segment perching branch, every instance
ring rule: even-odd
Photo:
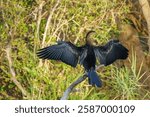
[[[84,81],[87,77],[87,72],[83,74],[84,75],[79,78],[69,86],[63,94],[63,95],[60,100],[67,100],[69,96],[69,95],[75,86],[76,86],[80,83]],[[98,65],[96,68],[97,71],[99,68],[105,66],[103,65]]]
[[[61,100],[67,100],[68,97],[71,92],[75,86],[82,82],[86,79],[87,75],[87,73],[86,73],[78,79],[69,86],[66,90],[61,98]]]

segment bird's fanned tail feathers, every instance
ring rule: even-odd
[[[89,84],[93,86],[97,85],[95,86],[100,87],[102,86],[102,82],[97,74],[94,69],[92,69],[88,71],[88,76]]]

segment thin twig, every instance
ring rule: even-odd
[[[44,34],[43,37],[42,43],[42,47],[44,47],[45,39],[46,41],[47,31],[48,31],[51,20],[54,13],[61,0],[57,0],[56,4],[55,5],[52,9],[47,21]]]
[[[55,11],[61,0],[57,0],[57,1],[54,7],[51,9],[49,10],[51,11],[46,24],[45,30],[43,36],[42,43],[42,47],[44,47],[45,42],[47,34],[47,32],[49,28],[52,17]],[[43,65],[42,60],[40,60],[39,63],[38,67],[39,65],[39,67]]]
[[[84,75],[79,78],[69,86],[63,94],[63,95],[60,100],[67,100],[69,96],[69,95],[75,86],[76,86],[80,83],[84,81],[87,77],[87,72],[83,74]],[[99,65],[96,67],[96,71],[97,70],[105,65]]]
[[[36,37],[39,41],[39,35],[40,27],[42,16],[42,11],[44,4],[45,6],[45,1],[42,1],[39,6],[38,11],[38,15],[37,24]]]
[[[10,51],[11,53],[11,46],[9,43],[6,48],[6,56],[8,60],[10,72],[12,77],[11,78],[11,79],[14,83],[21,91],[24,96],[28,96],[27,95],[26,89],[25,91],[24,89],[20,83],[21,82],[18,82],[16,78],[16,74],[12,64],[12,59],[10,53],[11,55]]]
[[[39,33],[40,31],[40,27],[42,16],[42,11],[44,4],[45,6],[45,1],[42,1],[39,6],[38,9],[38,11],[37,16],[38,14],[37,22],[37,26],[36,33],[35,37],[36,37],[34,40],[34,53],[36,53],[36,50],[37,44],[35,43],[39,42],[40,37]],[[35,57],[35,54],[34,55]]]
[[[96,66],[96,71],[100,68],[106,66],[104,64],[100,64]]]

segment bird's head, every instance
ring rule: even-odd
[[[92,45],[92,42],[91,35],[96,33],[96,32],[92,30],[87,33],[85,39],[86,37],[86,44],[91,45]]]

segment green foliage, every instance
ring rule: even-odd
[[[51,13],[52,15],[53,8],[56,3],[56,0],[47,0],[43,5],[41,15],[40,14],[39,6],[42,4],[42,0],[1,0],[0,7],[1,8],[0,15],[0,84],[0,99],[49,99],[53,100],[60,99],[63,93],[70,84],[78,78],[84,73],[83,68],[79,65],[75,69],[63,63],[55,61],[41,61],[37,58],[36,53],[37,49],[47,45],[54,44],[58,38],[68,40],[79,45],[84,44],[84,37],[88,30],[95,30],[97,33],[93,38],[100,44],[106,43],[111,37],[116,37],[118,34],[117,25],[113,16],[118,15],[123,19],[129,11],[128,5],[127,7],[124,1],[113,0],[62,0],[54,12],[51,19],[47,32],[46,40],[43,43],[43,36],[48,18]],[[110,66],[105,68],[105,72],[99,73],[105,85],[100,89],[89,86],[87,80],[78,85],[74,91],[70,95],[69,99],[84,99],[89,100],[93,99],[97,100],[102,99],[106,100],[109,99],[143,99],[143,95],[141,92],[142,87],[140,85],[138,81],[140,77],[135,71],[136,68],[134,66],[131,70],[126,68],[120,69],[113,67],[115,66]],[[14,71],[15,69],[16,78],[27,92],[28,96],[26,97],[22,96],[21,92],[11,79],[12,75],[10,72],[8,60],[7,59],[5,49],[9,41],[12,46],[11,51],[11,55]],[[149,93],[144,93],[145,98],[149,98]],[[131,64],[135,65],[133,62]]]

